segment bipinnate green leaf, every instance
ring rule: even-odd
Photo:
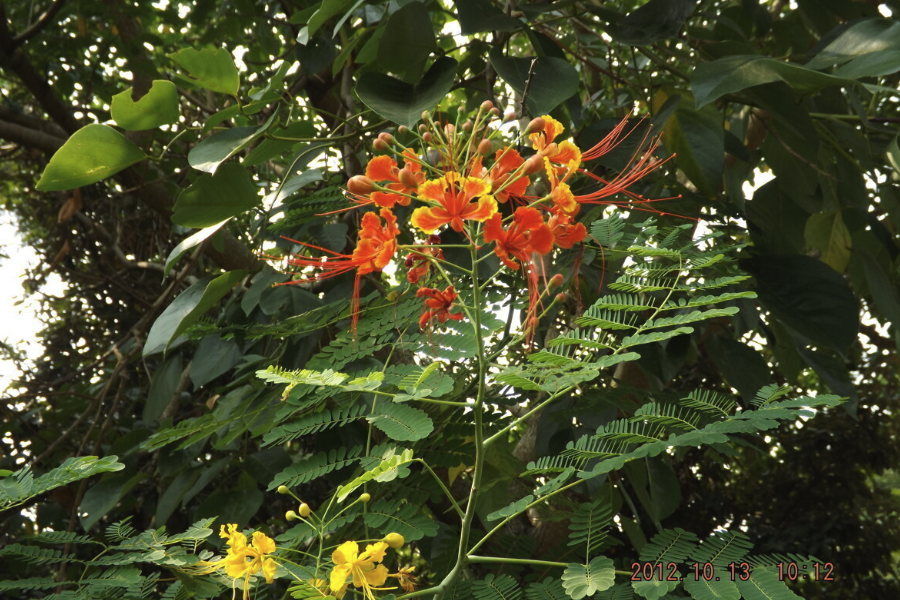
[[[666,529],[653,536],[648,544],[643,547],[640,554],[640,561],[666,564],[671,562],[682,564],[689,555],[694,551],[697,546],[698,537],[694,534],[679,528]]]
[[[113,96],[111,104],[111,116],[118,126],[126,130],[135,131],[153,129],[160,126],[178,122],[180,117],[178,93],[174,84],[166,80],[154,80],[150,90],[136,102],[132,97],[133,89],[129,88],[122,92]]]
[[[207,48],[202,50],[198,50],[188,47],[166,56],[189,74],[189,80],[199,86],[209,90],[233,96],[237,96],[240,83],[239,73],[231,55],[227,50]]]
[[[420,540],[425,537],[431,537],[437,534],[438,524],[424,513],[418,505],[408,503],[398,504],[395,500],[381,499],[369,505],[363,518],[366,524],[384,534],[396,532],[402,535],[407,542]]]
[[[259,203],[260,198],[247,170],[237,163],[226,163],[219,168],[214,175],[203,174],[178,196],[171,219],[173,223],[192,228],[204,228],[215,225],[252,208]]]
[[[755,55],[731,55],[709,62],[701,62],[694,71],[691,80],[691,85],[696,101],[698,109],[727,94],[739,92],[747,88],[782,80],[800,93],[812,92],[831,86],[857,86],[856,80],[826,74],[779,60]]]
[[[486,516],[487,521],[495,521],[522,512],[530,503],[534,501],[534,496],[529,495],[511,503],[505,507],[491,513]]]
[[[348,450],[345,446],[332,449],[328,452],[321,452],[309,457],[300,460],[279,473],[269,485],[268,490],[276,489],[281,485],[292,487],[305,483],[338,469],[343,468],[348,465],[358,462],[362,447],[356,446]]]
[[[497,576],[490,574],[483,579],[472,582],[471,595],[476,600],[517,600],[521,597],[522,593],[515,579],[508,575],[501,575]]]
[[[380,402],[376,407],[374,413],[367,418],[369,422],[377,427],[392,439],[399,441],[415,441],[427,437],[434,430],[434,424],[428,415],[422,410],[402,404]]]
[[[547,577],[542,582],[529,584],[525,591],[525,595],[528,600],[568,600],[568,597],[563,587],[562,580],[551,577]]]
[[[598,499],[593,502],[582,503],[574,513],[569,527],[570,531],[568,546],[576,546],[578,551],[584,550],[586,557],[591,556],[602,545],[606,538],[606,528],[610,523],[612,515],[611,508],[608,502],[602,499]]]
[[[735,582],[731,581],[729,572],[722,568],[714,568],[710,579],[705,578],[701,563],[699,572],[700,577],[694,577],[693,568],[689,568],[688,574],[684,576],[684,588],[695,600],[740,600],[741,594]]]
[[[396,470],[401,466],[414,461],[412,449],[404,449],[401,453],[391,455],[385,458],[374,468],[367,471],[350,482],[339,487],[337,491],[338,495],[338,501],[343,502],[354,491],[364,484],[370,481],[380,481],[387,474]]]
[[[423,111],[432,109],[439,104],[451,89],[456,75],[457,61],[448,57],[441,57],[434,62],[417,84],[412,85],[390,76],[379,73],[369,72],[362,75],[356,85],[356,92],[363,103],[382,117],[403,125],[411,127],[420,119]]]
[[[745,600],[802,600],[802,598],[791,591],[784,582],[780,580],[775,567],[753,569],[750,577],[746,582],[738,578],[735,582],[738,589]]]
[[[197,246],[214,234],[226,223],[230,220],[231,216],[219,222],[204,228],[181,241],[169,254],[164,265],[164,278],[168,274],[177,261],[189,250]]]
[[[495,48],[489,55],[491,63],[498,74],[521,96],[528,86],[528,95],[526,101],[527,114],[538,116],[548,113],[576,93],[578,89],[579,77],[575,68],[564,59],[546,56],[538,57],[511,57],[504,55],[500,48]]]
[[[740,563],[752,548],[752,544],[747,536],[741,532],[720,530],[714,532],[692,551],[689,557],[691,562],[704,563],[710,563],[718,567],[724,568],[733,563]]]
[[[76,131],[51,158],[35,188],[40,191],[58,191],[72,189],[88,185],[104,179],[146,158],[145,154],[135,145],[110,126],[98,124],[90,124]]]
[[[218,302],[223,297],[246,275],[241,269],[217,276],[209,275],[197,281],[175,299],[155,321],[144,344],[143,353],[144,357],[166,350],[171,342]]]
[[[117,461],[117,456],[113,455],[102,458],[94,456],[73,457],[66,460],[59,466],[36,478],[32,474],[30,467],[25,467],[10,474],[0,480],[0,510],[4,510],[21,504],[34,497],[56,488],[64,486],[87,478],[97,474],[122,470],[125,466]]]
[[[615,581],[615,569],[613,561],[606,557],[596,557],[586,565],[572,563],[567,566],[562,576],[563,586],[568,596],[574,600],[580,600],[597,592],[605,590],[613,586]]]
[[[632,586],[635,593],[649,600],[658,600],[662,598],[667,594],[678,586],[678,581],[671,581],[654,578],[654,579],[635,581],[632,582]]]

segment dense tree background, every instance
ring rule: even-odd
[[[762,452],[752,438],[725,460],[697,451],[677,456],[660,476],[665,510],[637,471],[618,483],[635,492],[634,526],[620,534],[628,549],[654,533],[654,520],[703,534],[723,525],[746,527],[759,551],[808,553],[835,564],[835,581],[804,584],[806,598],[898,597],[898,398],[900,155],[897,143],[900,34],[900,0],[772,0],[408,1],[213,0],[146,2],[38,0],[0,2],[0,198],[42,264],[27,280],[34,293],[52,272],[67,283],[66,294],[44,302],[44,355],[24,372],[4,404],[0,468],[46,471],[72,456],[117,454],[128,468],[57,490],[2,520],[0,542],[8,543],[43,529],[93,532],[129,515],[136,527],[182,529],[201,516],[221,515],[224,521],[277,524],[289,505],[267,489],[274,475],[299,456],[335,443],[325,437],[285,446],[264,446],[265,419],[277,406],[279,397],[251,375],[274,359],[297,368],[338,330],[335,325],[314,332],[292,317],[322,303],[300,289],[268,287],[283,278],[256,258],[265,241],[307,235],[342,250],[352,216],[314,217],[325,206],[340,206],[337,186],[361,171],[373,134],[391,125],[365,108],[399,85],[406,103],[428,96],[432,79],[455,74],[452,98],[472,109],[486,99],[518,109],[527,87],[526,118],[551,110],[586,149],[637,103],[662,135],[663,151],[678,156],[640,184],[646,197],[682,197],[656,206],[663,214],[632,211],[628,219],[680,224],[694,218],[727,233],[722,243],[744,242],[740,265],[753,276],[758,300],[744,303],[737,319],[711,322],[658,348],[635,368],[615,373],[629,394],[666,398],[699,386],[739,392],[745,404],[762,384],[781,383],[850,397],[845,407],[772,434],[779,452]],[[131,87],[136,100],[161,78],[179,84],[181,120],[175,127],[127,134],[156,160],[141,162],[104,181],[66,192],[37,193],[35,185],[53,152],[85,124],[109,121],[112,97]],[[172,219],[176,198],[199,177],[186,154],[215,129],[265,125],[238,155],[264,199],[164,273],[167,256],[192,230],[186,219]],[[174,351],[141,356],[150,326],[178,293],[206,275],[243,269],[249,275],[196,325]],[[231,97],[194,87],[171,54],[186,48],[224,48],[240,58],[242,114]],[[555,432],[550,445],[572,439],[574,431],[544,415],[531,426]],[[599,258],[579,289],[586,304],[599,294]],[[2,562],[0,580],[21,577],[47,567]],[[610,418],[597,403],[576,414],[590,427]],[[524,434],[515,457],[526,460],[547,451]],[[604,157],[601,175],[621,167],[633,146]],[[348,281],[334,281],[314,290],[334,299],[348,293]],[[172,426],[184,423],[204,426],[185,441]],[[306,165],[325,156],[341,170],[315,171]],[[326,493],[324,481],[304,492],[313,499]],[[752,191],[746,186],[762,173],[771,180]],[[283,335],[255,328],[281,324]]]

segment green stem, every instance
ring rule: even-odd
[[[459,506],[455,499],[442,481],[427,463],[422,459],[415,459],[414,462],[418,462],[424,466],[427,471],[431,474],[442,490],[450,501],[453,507],[462,520],[465,518],[465,514]]]
[[[513,564],[519,564],[565,568],[569,565],[565,563],[528,559],[522,559],[499,557],[494,557],[478,556],[470,554],[468,558],[470,562],[475,563]]]

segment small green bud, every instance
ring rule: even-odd
[[[370,494],[368,493],[364,493],[359,497],[359,501],[365,504],[369,502],[371,498]]]
[[[284,495],[289,494],[289,489],[288,487],[284,485],[280,485],[279,487],[278,485],[277,491],[278,493]]]
[[[285,519],[290,522],[298,519],[298,516],[295,511],[291,510],[292,511],[287,511],[285,515]]]
[[[390,547],[396,549],[400,548],[404,545],[405,541],[404,537],[400,534],[395,532],[391,532],[385,536],[382,540],[384,542]]]
[[[312,513],[311,509],[308,504],[304,502],[300,506],[298,510],[299,515],[304,518],[308,517]]]

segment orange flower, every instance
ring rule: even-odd
[[[532,207],[519,207],[514,214],[513,220],[508,229],[504,231],[500,214],[496,214],[485,223],[484,234],[485,242],[496,242],[495,252],[507,267],[516,270],[520,269],[515,259],[529,264],[532,252],[543,255],[548,253],[552,248],[554,240],[551,230],[543,220],[539,211]]]
[[[427,275],[431,266],[431,262],[427,257],[433,257],[439,260],[443,260],[443,253],[441,248],[432,246],[440,244],[441,240],[439,236],[435,235],[430,235],[427,240],[429,247],[415,251],[408,255],[405,261],[405,265],[409,270],[407,273],[407,280],[411,283],[415,284],[423,277]]]
[[[393,193],[375,190],[369,195],[368,202],[372,202],[381,207],[393,208],[395,204],[409,205],[412,195],[425,180],[425,174],[421,172],[421,166],[415,154],[410,148],[403,152],[405,165],[403,169],[398,168],[397,162],[389,156],[385,155],[375,157],[370,160],[366,169],[366,176],[374,182],[391,182],[380,186],[399,193]]]
[[[573,223],[574,219],[572,215],[561,210],[551,209],[552,214],[547,224],[553,235],[556,245],[562,248],[567,249],[571,248],[574,244],[582,242],[586,236],[586,227],[581,223]]]
[[[582,158],[581,150],[573,143],[569,141],[563,141],[558,144],[554,142],[555,138],[564,131],[564,127],[560,122],[548,115],[543,115],[544,126],[543,130],[529,135],[533,148],[552,162],[560,165],[557,170],[564,175],[564,179],[570,174],[575,172],[581,164]]]
[[[457,232],[463,232],[463,221],[468,220],[483,222],[497,212],[497,205],[495,200],[490,194],[491,185],[482,179],[474,177],[464,177],[454,172],[448,172],[441,178],[427,181],[418,188],[418,195],[420,199],[437,204],[437,206],[416,208],[411,217],[412,224],[426,233],[431,233],[447,223]],[[477,203],[472,201],[478,197]]]
[[[432,319],[436,319],[440,324],[444,324],[448,319],[458,321],[463,319],[464,315],[461,313],[449,313],[450,309],[457,296],[453,286],[449,286],[443,291],[433,288],[423,287],[418,290],[416,296],[419,298],[426,298],[425,302],[426,310],[421,317],[419,322],[420,328],[424,328]]]
[[[495,154],[495,161],[489,172],[482,165],[482,156],[477,157],[470,172],[475,176],[484,178],[491,183],[493,195],[498,202],[505,203],[510,196],[520,197],[524,195],[530,182],[526,174],[521,173],[514,179],[510,181],[511,176],[525,161],[515,149],[509,147],[498,150]]]
[[[355,332],[359,314],[359,292],[361,276],[373,272],[380,272],[390,261],[397,249],[396,237],[399,233],[399,229],[396,225],[396,218],[388,208],[381,208],[380,217],[373,212],[368,212],[363,215],[358,244],[351,255],[342,254],[319,247],[294,240],[288,240],[325,253],[331,256],[317,258],[300,255],[295,255],[288,259],[288,264],[293,266],[310,267],[323,271],[307,278],[288,282],[286,284],[306,283],[321,280],[355,270],[356,274],[352,303],[353,322],[352,327]],[[381,225],[381,218],[386,222]]]

